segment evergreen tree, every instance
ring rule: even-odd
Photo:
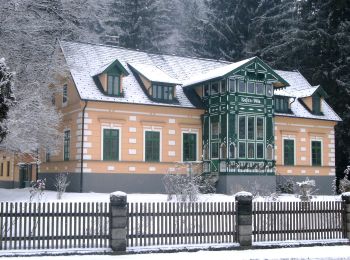
[[[168,25],[169,23],[166,10],[164,9],[164,5],[160,5],[157,0],[115,0],[110,6],[111,11],[109,15],[113,18],[106,22],[112,29],[110,34],[118,34],[119,36],[120,45],[128,48],[139,49],[147,51],[160,51],[163,47],[162,45],[164,41],[170,34]]]
[[[212,58],[231,60],[236,60],[244,58],[247,56],[247,43],[249,35],[249,26],[254,18],[256,10],[258,6],[258,0],[234,0],[230,1],[222,0],[208,0],[205,2],[207,9],[207,14],[206,21],[203,26],[204,30],[203,34],[205,38],[205,54],[209,53]]]

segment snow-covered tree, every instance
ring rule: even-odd
[[[149,51],[160,51],[163,47],[164,40],[172,33],[169,30],[169,18],[163,4],[161,4],[156,0],[131,0],[127,1],[121,0],[114,0],[110,6],[109,20],[105,23],[111,27],[110,35],[118,35],[120,40],[120,45],[125,47]]]
[[[5,137],[7,133],[7,128],[8,128],[5,122],[4,121],[6,120],[8,113],[9,109],[13,104],[14,99],[13,92],[13,80],[14,73],[9,71],[9,69],[6,64],[4,58],[1,58],[0,61],[0,144]]]

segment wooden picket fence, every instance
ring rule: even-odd
[[[319,201],[315,202],[253,202],[253,241],[257,242],[266,241],[306,240],[342,239],[346,237],[346,232],[344,222],[345,213],[344,206],[344,202],[340,201]]]
[[[236,221],[235,206],[234,202],[194,202],[184,203],[163,202],[159,203],[128,203],[128,218],[127,245],[130,247],[141,246],[195,244],[231,243],[236,242]]]
[[[110,213],[109,203],[18,203],[0,202],[0,225],[1,229],[0,246],[0,250],[25,249],[51,249],[74,248],[94,248],[109,247],[109,211]]]

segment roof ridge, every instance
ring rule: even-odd
[[[75,43],[82,44],[98,46],[103,47],[107,47],[112,48],[121,49],[139,52],[156,55],[160,55],[172,57],[188,58],[191,59],[202,60],[218,62],[222,63],[229,64],[235,63],[241,61],[241,60],[233,62],[222,60],[207,58],[191,56],[187,56],[174,54],[166,54],[159,52],[150,52],[142,50],[129,48],[121,46],[112,45],[97,43],[90,42],[74,41],[63,40],[59,40],[59,42]]]

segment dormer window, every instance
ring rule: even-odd
[[[275,112],[286,113],[290,113],[289,104],[289,98],[287,97],[275,96]]]
[[[170,86],[154,84],[152,86],[152,97],[155,99],[163,101],[172,101],[174,98],[174,86]]]
[[[322,114],[321,109],[321,99],[319,95],[317,94],[316,94],[312,96],[312,112],[317,115],[318,115]]]
[[[110,95],[116,96],[120,96],[121,92],[120,85],[120,75],[114,74],[115,75],[108,74],[107,77],[107,94]]]

